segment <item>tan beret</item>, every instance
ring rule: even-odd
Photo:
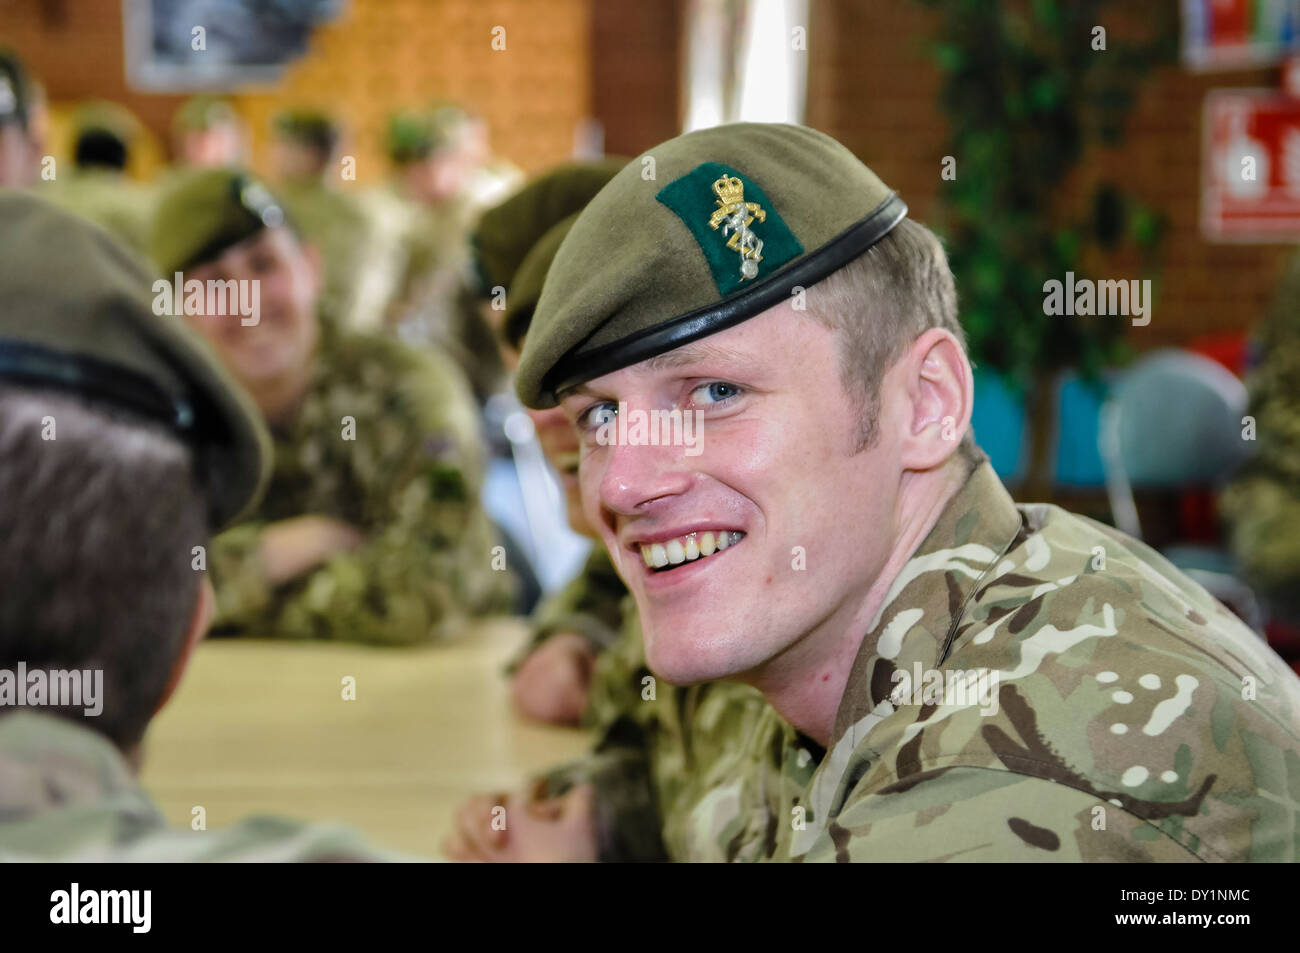
[[[811,128],[780,124],[732,124],[689,133],[654,148],[622,169],[586,207],[558,249],[533,317],[516,377],[516,390],[525,406],[554,407],[559,392],[732,326],[778,304],[853,260],[887,233],[906,215],[906,204],[843,145]]]
[[[270,440],[257,410],[202,343],[174,317],[154,314],[150,278],[139,261],[100,228],[46,201],[25,193],[0,190],[0,380],[26,387],[63,390],[123,410],[166,427],[195,451],[197,473],[208,494],[210,525],[216,530],[234,521],[256,503],[270,469]]]

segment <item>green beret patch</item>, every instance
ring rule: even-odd
[[[655,197],[675,213],[690,231],[703,252],[719,291],[724,296],[738,289],[745,281],[776,270],[802,253],[804,249],[761,189],[738,172],[720,163],[706,162],[663,188]]]

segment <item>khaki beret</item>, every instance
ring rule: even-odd
[[[297,108],[283,111],[276,115],[273,122],[273,129],[277,136],[325,152],[332,152],[339,140],[341,132],[339,123],[331,116],[323,111],[305,108]]]
[[[658,146],[627,165],[585,208],[560,246],[535,311],[516,376],[516,390],[524,405],[537,408],[555,406],[558,392],[731,327],[790,298],[794,288],[807,288],[854,259],[896,226],[906,214],[906,204],[845,147],[822,133],[796,125],[741,123],[691,132]]]
[[[167,277],[217,257],[226,249],[268,228],[290,224],[284,208],[263,183],[249,173],[234,168],[214,168],[183,173],[160,194],[151,227],[149,247],[150,256],[161,273]]]
[[[626,158],[612,157],[600,160],[564,163],[533,179],[504,201],[483,213],[471,238],[475,264],[483,296],[496,286],[506,287],[513,296],[516,272],[535,244],[555,225],[581,211],[627,162]]]
[[[140,137],[142,130],[140,122],[129,109],[117,103],[106,100],[93,100],[81,103],[75,110],[71,119],[71,127],[74,139],[89,132],[104,132],[112,135],[127,146]]]
[[[562,220],[545,233],[533,246],[518,267],[508,288],[507,303],[504,318],[503,335],[511,347],[518,350],[528,331],[550,267],[561,244],[578,219],[578,212]]]
[[[389,119],[386,140],[386,147],[390,160],[398,166],[420,161],[450,146],[461,128],[471,120],[470,114],[459,106],[445,104],[438,107],[427,109],[407,110],[393,114]]]
[[[201,342],[176,319],[153,313],[150,279],[137,259],[97,226],[27,193],[0,190],[0,380],[28,387],[60,389],[167,426],[195,451],[196,472],[208,494],[210,523],[214,530],[229,524],[256,504],[270,468],[270,442],[259,413]]]
[[[173,115],[172,128],[175,134],[204,131],[219,125],[239,122],[239,117],[232,105],[225,100],[210,94],[201,94],[187,100]]]

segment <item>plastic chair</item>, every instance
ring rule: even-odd
[[[1176,490],[1218,486],[1248,457],[1248,443],[1241,438],[1242,418],[1248,405],[1244,384],[1217,362],[1198,354],[1175,349],[1161,349],[1142,358],[1117,380],[1102,410],[1097,442],[1105,470],[1107,491],[1117,528],[1140,539],[1142,532],[1133,493],[1134,486]],[[1219,548],[1182,545],[1168,548],[1164,555],[1221,601],[1227,603],[1257,632],[1263,632],[1262,618],[1255,595],[1232,571],[1231,559]]]

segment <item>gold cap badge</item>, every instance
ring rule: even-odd
[[[717,197],[718,208],[710,215],[709,224],[715,230],[721,226],[723,235],[731,234],[726,246],[740,253],[741,260],[740,269],[743,280],[757,276],[763,243],[749,228],[754,220],[765,221],[767,212],[756,203],[744,201],[744,184],[738,177],[725,175],[713,182],[712,188]]]

